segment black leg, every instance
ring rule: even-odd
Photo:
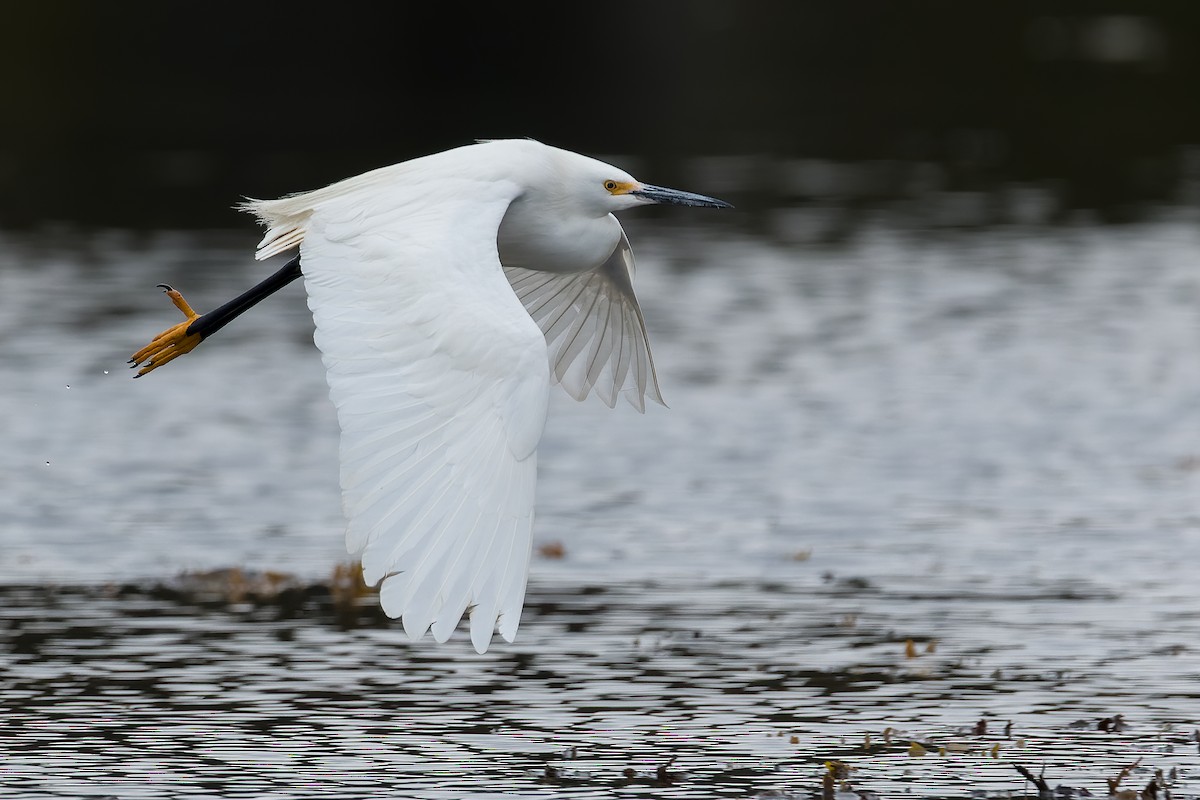
[[[187,335],[197,335],[203,340],[261,301],[301,276],[300,256],[296,255],[282,268],[264,281],[230,301],[215,309],[200,316],[186,330]]]
[[[160,284],[174,304],[187,317],[184,321],[162,332],[129,359],[131,368],[140,368],[135,377],[139,377],[193,350],[200,342],[261,301],[301,276],[300,258],[298,254],[282,268],[267,279],[236,298],[209,313],[198,315],[183,298],[181,294],[165,284]]]

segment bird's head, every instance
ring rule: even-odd
[[[717,208],[731,208],[731,204],[718,199],[694,193],[647,184],[637,181],[626,175],[604,179],[599,187],[608,195],[607,199],[612,211],[648,204],[659,204]]]
[[[569,182],[574,199],[589,208],[598,215],[602,215],[644,205],[659,204],[717,208],[731,208],[730,203],[703,195],[642,183],[621,169],[597,160],[569,153],[570,157],[567,173],[564,177]]]

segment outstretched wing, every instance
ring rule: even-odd
[[[641,312],[632,287],[633,254],[624,231],[612,255],[596,269],[579,273],[555,273],[510,266],[504,269],[515,293],[546,337],[553,376],[574,399],[583,400],[592,389],[611,408],[623,389],[630,403],[644,412],[646,396],[663,405]]]
[[[447,640],[465,611],[469,611],[472,642],[483,653],[496,626],[508,642],[515,636],[522,607],[530,553],[537,447],[545,423],[549,380],[544,339],[505,281],[495,245],[499,223],[518,187],[463,179],[336,197],[322,202],[305,219],[301,254],[306,288],[341,430],[341,482],[348,527],[347,548],[361,552],[366,582],[382,580],[381,603],[388,615],[402,617],[405,630],[415,639],[431,627],[436,640]]]

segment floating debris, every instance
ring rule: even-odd
[[[1097,723],[1096,729],[1106,732],[1121,732],[1127,727],[1122,714],[1118,714],[1111,717],[1104,718]]]
[[[834,800],[838,790],[849,792],[851,789],[848,782],[852,768],[843,762],[835,760],[829,760],[824,763],[825,771],[822,777],[822,800]]]
[[[555,560],[564,558],[566,553],[565,547],[561,541],[553,541],[542,544],[537,547],[537,554],[542,558]]]
[[[1118,788],[1122,780],[1130,775],[1129,774],[1141,764],[1141,757],[1131,764],[1122,768],[1115,778],[1111,778],[1105,779],[1109,789],[1109,794],[1113,796],[1120,796],[1121,792],[1118,792]],[[1133,797],[1136,797],[1136,793],[1134,793]]]
[[[315,623],[332,622],[343,628],[392,625],[377,602],[377,591],[363,582],[361,566],[357,564],[338,564],[327,581],[308,581],[289,573],[267,570],[252,570],[235,567],[183,572],[170,579],[147,585],[129,583],[110,588],[109,594],[121,596],[150,596],[179,604],[229,611],[254,617],[265,614],[272,619],[309,618]]]

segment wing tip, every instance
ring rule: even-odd
[[[470,623],[470,635],[472,643],[476,652],[482,655],[486,652],[490,644],[495,629],[496,617],[494,612],[481,612],[478,607],[474,607],[469,611]]]

